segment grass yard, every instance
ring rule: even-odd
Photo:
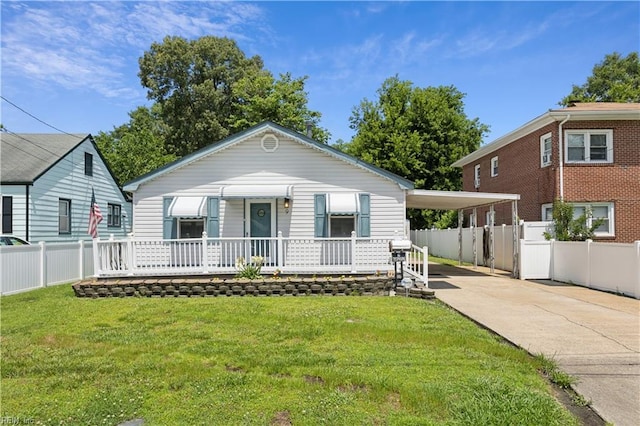
[[[1,298],[1,417],[33,424],[114,425],[139,417],[147,425],[441,425],[567,425],[579,423],[554,399],[549,385],[539,372],[541,361],[509,345],[438,302],[396,297],[366,297],[176,298],[76,299],[69,285],[65,285]]]

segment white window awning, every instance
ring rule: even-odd
[[[327,199],[327,213],[330,215],[354,215],[358,213],[358,198],[356,193],[329,193]]]
[[[206,216],[206,197],[192,197],[185,196],[181,197],[175,197],[169,207],[167,216],[183,218],[200,218]]]
[[[229,185],[227,186],[223,186],[220,191],[220,197],[224,199],[243,198],[292,198],[293,194],[293,185]]]

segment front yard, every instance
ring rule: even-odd
[[[550,386],[539,372],[541,363],[437,302],[396,297],[263,297],[76,299],[70,286],[66,285],[1,298],[1,417],[35,424],[116,425],[130,419],[144,419],[145,426],[180,424],[260,425],[481,424],[577,425],[577,421],[554,399]]]

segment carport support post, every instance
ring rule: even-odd
[[[458,211],[458,249],[459,265],[462,265],[463,259],[463,250],[462,243],[463,239],[462,237],[463,215],[463,210],[461,209],[459,210]]]
[[[477,208],[473,208],[473,218],[470,222],[470,226],[472,234],[472,243],[474,263],[474,269],[477,269],[478,262],[477,255],[477,245],[476,247],[477,241],[476,235],[477,219]]]
[[[495,228],[494,230],[495,220],[495,213],[494,204],[491,204],[490,207],[490,272],[494,274],[495,268],[495,253],[494,240],[494,236]]]
[[[512,278],[519,278],[520,274],[519,268],[520,266],[519,260],[520,243],[519,239],[520,229],[520,225],[518,215],[517,201],[512,201],[512,221],[513,255]]]

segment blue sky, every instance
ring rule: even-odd
[[[2,0],[1,5],[1,95],[41,120],[66,132],[96,134],[128,122],[128,112],[140,105],[149,105],[138,77],[138,58],[155,42],[169,34],[191,39],[206,35],[233,37],[247,56],[259,55],[273,74],[291,72],[294,77],[309,76],[306,85],[310,108],[322,112],[321,125],[331,131],[332,139],[349,141],[354,133],[349,127],[350,111],[364,99],[377,100],[376,92],[386,78],[396,75],[420,87],[452,85],[465,94],[465,113],[492,128],[485,142],[498,138],[558,105],[559,100],[571,91],[572,84],[582,85],[605,55],[616,51],[626,56],[640,47],[640,2],[411,2],[272,2],[98,1],[43,2]],[[0,102],[2,124],[12,132],[56,132],[6,102]]]

